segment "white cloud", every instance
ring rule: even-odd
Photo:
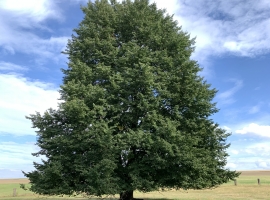
[[[196,37],[196,50],[194,56],[200,63],[212,55],[217,56],[227,53],[242,56],[248,56],[252,57],[258,55],[265,54],[270,51],[270,45],[268,41],[270,40],[270,19],[270,1],[262,0],[255,1],[251,0],[239,1],[237,3],[233,0],[226,0],[228,1],[218,0],[214,1],[210,0],[199,0],[195,3],[191,1],[179,0],[166,1],[158,0],[154,0],[150,2],[157,2],[158,8],[166,8],[170,14],[175,14],[175,18],[183,28],[184,31],[190,32],[192,37]]]
[[[269,160],[270,152],[270,139],[268,138],[263,138],[263,140],[259,140],[257,139],[252,141],[248,139],[247,140],[245,135],[238,135],[237,137],[238,139],[231,142],[231,145],[228,150],[229,155],[230,155],[227,160],[228,162],[228,167],[232,169],[243,170],[259,170],[266,169],[266,164],[270,163],[270,158]]]
[[[227,131],[232,131],[230,130],[232,129],[227,126],[225,126],[221,127]]]
[[[244,1],[240,1],[236,4],[233,0],[224,1],[220,0],[215,1],[205,0],[199,0],[195,3],[183,0],[172,0],[168,1],[158,0],[150,0],[151,3],[156,2],[159,8],[166,8],[170,14],[175,14],[174,17],[182,26],[184,31],[189,31],[192,37],[196,37],[196,50],[193,57],[207,70],[207,65],[209,65],[208,56],[219,56],[227,53],[242,56],[254,56],[264,54],[269,52],[270,46],[268,42],[270,39],[270,13],[270,6],[268,1],[262,0],[254,1],[250,0]],[[64,1],[42,0],[22,0],[18,2],[15,0],[2,0],[0,3],[0,22],[1,30],[0,45],[4,48],[6,52],[12,53],[19,52],[35,54],[49,58],[53,58],[65,47],[68,36],[56,38],[41,38],[23,28],[27,27],[31,29],[36,28],[50,29],[41,24],[47,19],[51,18],[59,20],[63,20],[64,16],[58,2],[65,3]],[[76,0],[75,3],[86,3],[86,0]]]
[[[270,137],[270,126],[268,125],[259,125],[255,123],[250,123],[250,124],[246,126],[241,129],[235,131],[235,133],[242,134],[249,134],[247,133],[257,135],[264,137]]]
[[[231,158],[229,162],[227,163],[226,167],[232,170],[259,170],[266,169],[266,167],[259,163],[264,161],[259,161],[261,160],[255,157],[238,157],[236,158]]]
[[[230,150],[231,153],[236,155],[239,154],[239,151],[235,150]]]
[[[40,29],[44,32],[50,33],[51,32],[50,28],[46,27],[43,22],[50,18],[55,20],[63,20],[63,17],[61,13],[61,9],[57,5],[55,1],[49,0],[23,0],[19,1],[13,0],[2,0],[0,3],[0,24],[1,30],[0,43],[0,47],[2,47],[2,53],[14,54],[19,52],[22,53],[36,55],[39,57],[34,57],[34,61],[40,62],[48,59],[52,59],[57,62],[61,59],[64,60],[65,56],[61,55],[60,52],[65,49],[66,44],[69,37],[65,36],[53,37],[52,36],[46,37],[41,37],[37,34],[40,30]]]
[[[172,0],[168,1],[160,0],[150,0],[150,3],[156,3],[156,4],[159,9],[163,9],[165,8],[168,13],[172,14],[176,13],[179,8],[179,6],[180,6],[178,2],[180,1],[176,0]]]
[[[38,0],[40,1],[32,0],[23,0],[19,1],[15,0],[1,0],[0,3],[0,9],[2,13],[6,15],[7,14],[11,16],[11,18],[9,19],[3,19],[6,20],[12,20],[20,22],[19,26],[27,27],[31,27],[36,25],[42,21],[48,18],[53,18],[60,19],[62,18],[61,13],[58,9],[56,4],[51,0]]]
[[[237,168],[237,164],[230,162],[228,162],[226,166],[226,168],[228,168],[232,170],[235,170]]]
[[[261,159],[257,161],[256,164],[258,168],[267,169],[269,169],[270,167],[270,160],[267,161],[263,160],[261,160]]]
[[[229,80],[229,81],[234,83],[234,87],[233,87],[230,89],[226,91],[219,93],[218,94],[216,98],[219,99],[219,104],[231,104],[235,102],[234,98],[233,97],[233,96],[238,90],[242,88],[243,84],[242,80],[232,79]]]
[[[12,74],[0,74],[0,132],[4,132],[9,133],[16,135],[35,135],[34,130],[30,127],[32,127],[30,120],[25,119],[25,116],[36,113],[34,111],[43,112],[49,108],[57,108],[57,100],[60,96],[56,88],[53,88],[51,84],[41,82],[37,81],[30,81],[25,78],[18,75]]]

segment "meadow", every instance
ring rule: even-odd
[[[154,192],[146,193],[135,192],[135,198],[142,198],[148,200],[163,200],[168,199],[191,200],[216,200],[214,199],[223,200],[233,200],[270,199],[270,171],[242,171],[242,173],[237,180],[237,185],[236,187],[234,181],[229,182],[218,187],[213,189],[199,190],[187,190],[189,191],[179,190],[178,191],[172,190],[163,192],[159,191]],[[56,200],[63,199],[63,200],[70,199],[70,200],[74,199],[79,200],[85,198],[79,197],[72,198],[66,197],[61,198],[57,197],[44,197],[34,194],[29,191],[25,191],[20,188],[20,183],[28,185],[28,179],[0,179],[0,200],[11,200],[44,199]],[[116,196],[114,197],[108,197],[105,199],[117,199],[120,197]],[[13,197],[13,189],[16,188],[16,197]],[[260,180],[260,185],[258,185],[258,177]]]

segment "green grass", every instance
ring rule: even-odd
[[[261,185],[269,185],[270,187],[270,176],[263,176],[259,177],[255,176],[239,176],[241,177],[237,178],[237,185],[258,185],[258,183],[257,179],[260,178],[260,181]],[[229,182],[223,185],[234,185],[234,181],[231,181]]]
[[[231,181],[218,187],[214,189],[208,190],[187,190],[189,191],[179,190],[177,191],[173,190],[165,192],[157,192],[143,193],[135,192],[135,198],[142,198],[148,200],[161,200],[168,199],[191,200],[209,200],[213,199],[224,200],[236,200],[270,199],[270,171],[269,174],[265,174],[241,175],[237,180],[237,186],[234,186],[234,182]],[[16,200],[37,199],[41,199],[60,200],[58,199],[67,200],[76,199],[78,200],[83,198],[71,198],[67,197],[63,198],[55,197],[46,198],[35,195],[32,192],[21,190],[19,184],[0,184],[0,200]],[[13,188],[17,188],[17,197],[12,197],[13,192]],[[262,185],[258,185],[257,180],[259,177]],[[118,199],[117,194],[116,197],[111,199]],[[94,200],[94,198],[91,199]]]
[[[18,196],[26,196],[33,195],[33,193],[29,191],[26,191],[20,188],[20,184],[12,183],[10,184],[0,184],[0,200],[1,198],[1,197],[5,197],[12,196],[13,194],[13,189],[16,188],[17,197]],[[25,184],[28,185],[30,184]]]

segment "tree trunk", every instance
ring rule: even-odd
[[[133,191],[126,191],[121,193],[120,194],[120,200],[133,200]]]

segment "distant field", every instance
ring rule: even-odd
[[[135,192],[135,198],[143,198],[149,200],[171,199],[188,200],[216,200],[233,200],[270,199],[270,171],[242,171],[242,173],[237,180],[237,186],[235,186],[233,181],[229,182],[217,188],[209,190],[191,190],[185,191],[181,190],[177,191],[174,190],[165,192],[159,192],[143,193]],[[41,198],[28,191],[25,191],[19,188],[19,184],[23,183],[27,185],[29,181],[26,179],[0,179],[0,200],[17,200],[36,199]],[[12,197],[14,187],[18,193],[16,197]],[[51,200],[56,199],[74,199],[72,198],[59,198],[55,197],[53,198],[47,198]],[[260,180],[261,185],[258,185],[258,177]],[[117,196],[111,199],[116,199],[119,197]],[[73,198],[78,200],[83,198]]]
[[[0,184],[7,184],[20,183],[24,184],[29,183],[29,180],[27,179],[0,179]]]
[[[270,170],[255,170],[251,171],[241,171],[241,175],[244,176],[270,176]]]

